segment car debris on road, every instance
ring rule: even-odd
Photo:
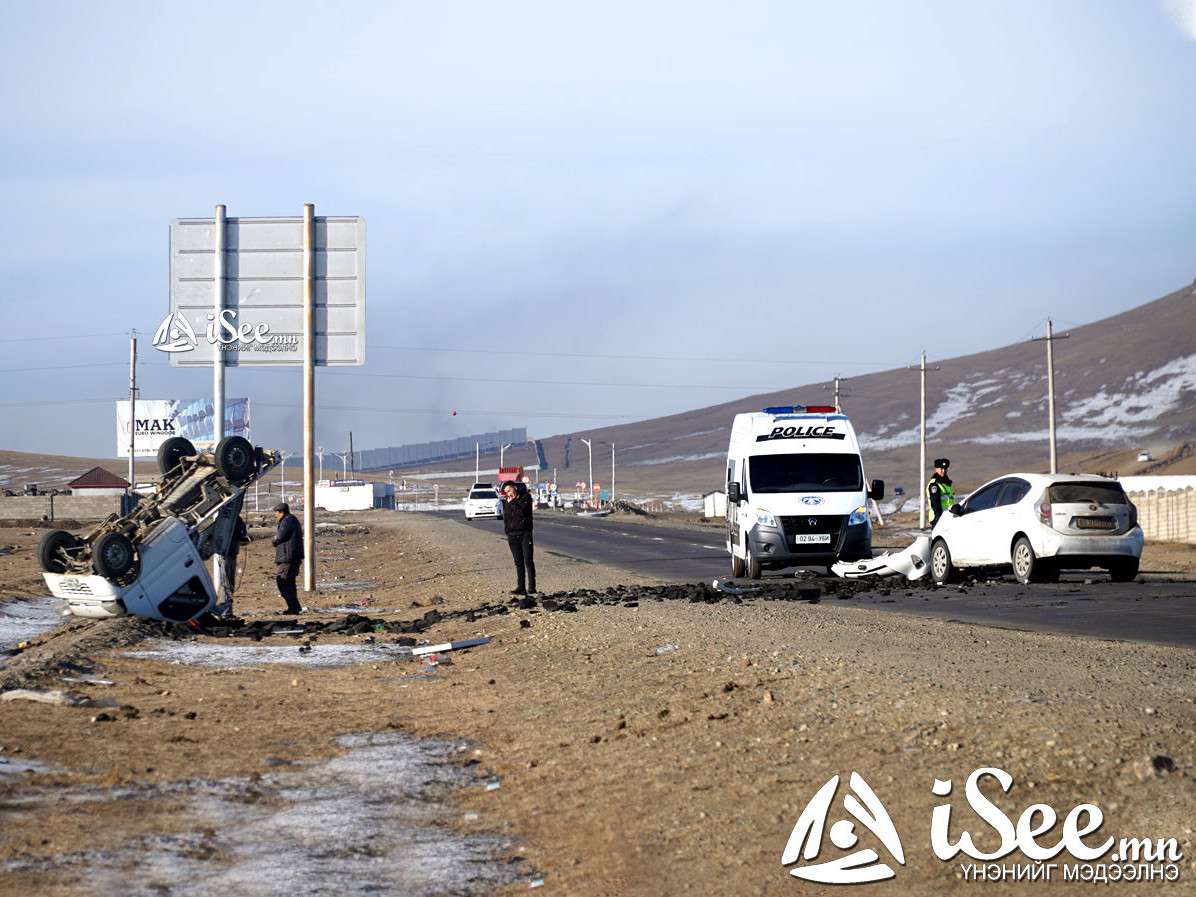
[[[911,581],[923,578],[929,570],[930,550],[930,536],[918,536],[910,546],[897,553],[887,552],[868,560],[835,563],[830,569],[833,574],[842,578],[853,579],[876,577],[902,576]]]

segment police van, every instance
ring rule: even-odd
[[[732,558],[732,575],[758,579],[763,571],[800,566],[829,566],[841,560],[850,561],[871,558],[871,528],[867,500],[884,498],[884,481],[874,480],[868,487],[856,435],[849,419],[831,406],[766,407],[762,412],[735,415],[727,458],[727,548]]]

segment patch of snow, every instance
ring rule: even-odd
[[[1061,419],[1068,421],[1082,420],[1091,426],[1116,425],[1154,421],[1181,407],[1183,400],[1180,393],[1196,391],[1196,354],[1176,359],[1138,378],[1136,382],[1140,389],[1135,392],[1109,392],[1103,384],[1095,395],[1071,404],[1060,413]]]

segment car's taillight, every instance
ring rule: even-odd
[[[1135,504],[1127,500],[1129,508],[1129,525],[1131,529],[1138,524],[1138,510]]]
[[[1052,507],[1049,501],[1043,500],[1037,507],[1037,512],[1041,523],[1048,526],[1052,526]]]

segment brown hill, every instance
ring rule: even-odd
[[[1139,450],[1149,449],[1160,461],[1176,455],[1185,443],[1196,441],[1196,283],[1133,310],[1074,329],[1054,343],[1057,439],[1061,471],[1141,473],[1157,465],[1136,461]],[[1010,470],[1045,471],[1049,465],[1045,342],[1026,342],[957,358],[928,357],[927,394],[927,458],[948,455],[959,488],[966,489]],[[589,481],[589,453],[580,436],[593,442],[593,480],[609,486],[611,443],[615,444],[616,492],[665,497],[674,493],[694,495],[720,488],[729,428],[734,414],[774,405],[826,402],[825,383],[789,388],[665,417],[541,440],[546,461],[561,486],[570,489],[577,480]],[[915,493],[919,479],[919,377],[916,370],[897,369],[852,378],[843,407],[862,437],[868,474]],[[1196,459],[1189,456],[1156,470],[1160,473],[1196,473]],[[507,463],[536,464],[529,448],[507,450]],[[472,471],[472,461],[437,468]],[[495,467],[497,458],[482,458],[483,467]]]

